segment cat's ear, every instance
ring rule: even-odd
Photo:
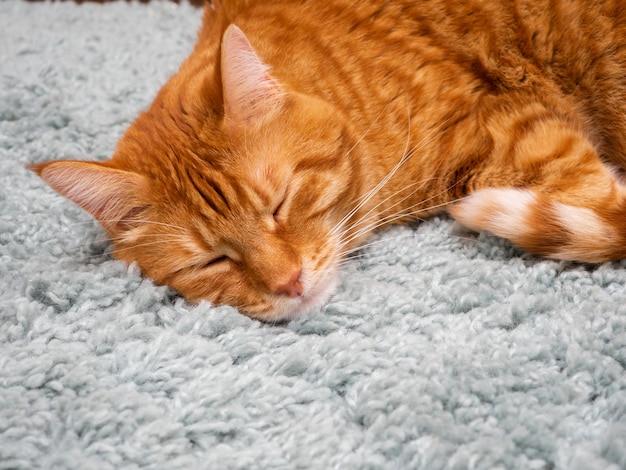
[[[110,168],[98,162],[68,161],[53,161],[30,165],[29,169],[36,173],[57,192],[69,199],[93,215],[104,228],[111,233],[117,233],[125,227],[128,217],[147,205],[145,198],[147,190],[147,183],[144,177],[136,173]]]
[[[268,74],[270,67],[263,62],[254,50],[244,33],[236,25],[230,24],[224,34],[222,44],[222,56],[221,63],[225,116],[228,125],[237,128],[253,125],[270,115],[282,105],[283,95],[280,84]]]

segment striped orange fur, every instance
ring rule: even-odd
[[[246,314],[269,321],[286,319],[324,302],[333,289],[340,261],[379,227],[447,211],[468,228],[493,232],[534,253],[553,258],[598,262],[626,258],[626,190],[622,182],[626,164],[626,11],[621,0],[423,0],[312,1],[294,0],[225,0],[207,6],[195,50],[121,139],[113,157],[105,162],[52,161],[31,167],[53,188],[93,214],[112,238],[118,258],[137,262],[147,276],[178,289],[187,299],[234,305]]]

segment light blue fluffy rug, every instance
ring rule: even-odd
[[[455,237],[449,219],[386,231],[375,245],[345,267],[339,291],[325,308],[284,326],[269,326],[245,318],[232,309],[189,305],[167,289],[154,286],[134,269],[112,259],[102,231],[86,214],[48,189],[23,164],[57,158],[108,158],[122,132],[191,50],[201,12],[185,4],[33,4],[0,2],[0,469],[134,469],[308,468],[371,469],[626,469],[626,262],[592,267],[545,261],[523,255],[506,243],[488,236]]]

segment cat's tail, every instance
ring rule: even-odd
[[[477,231],[484,230],[505,238],[526,251],[551,258],[595,263],[626,258],[626,191],[614,178],[609,178],[603,188],[591,187],[580,189],[575,197],[564,197],[562,192],[545,192],[540,189],[498,188],[479,189],[449,208],[450,214],[464,226]]]

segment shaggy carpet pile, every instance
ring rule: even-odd
[[[142,278],[137,270],[113,259],[103,232],[87,214],[54,193],[23,166],[27,163],[59,158],[105,159],[112,153],[117,139],[191,50],[202,12],[185,4],[87,4],[0,2],[0,469],[268,468],[411,469],[626,469],[626,262],[591,266],[546,261],[524,255],[504,241],[485,235],[456,236],[449,218],[385,230],[372,245],[344,267],[338,292],[325,307],[285,325],[273,326],[250,320],[231,308],[187,304],[173,292]]]

